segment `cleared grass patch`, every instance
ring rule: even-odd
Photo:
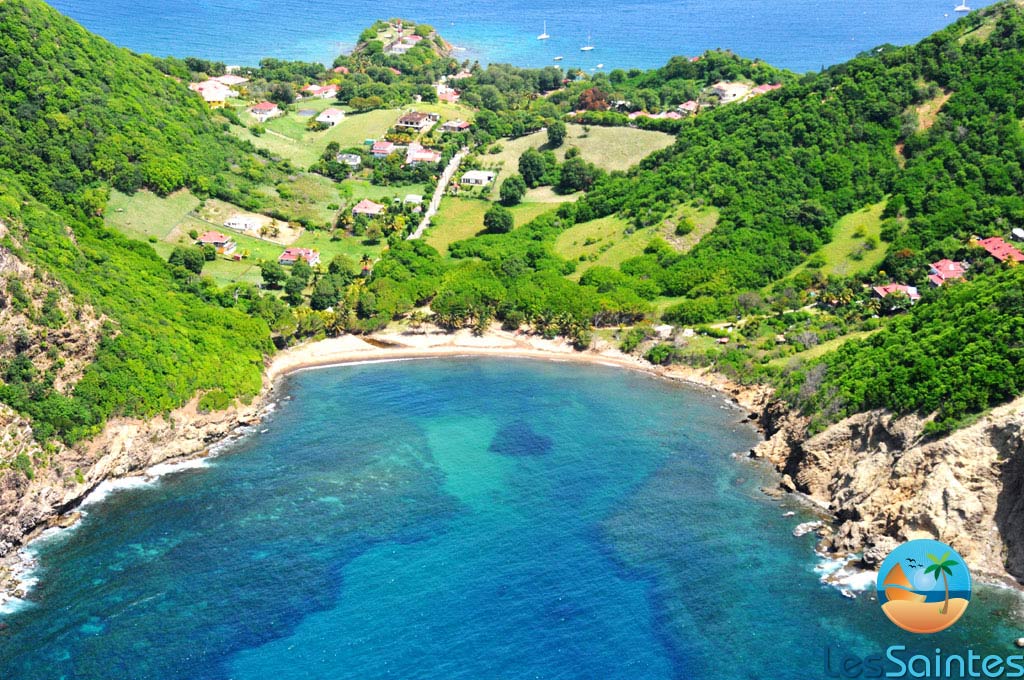
[[[266,132],[258,137],[252,134],[248,128],[231,127],[232,134],[289,161],[299,168],[307,169],[316,162],[330,142],[336,142],[343,148],[362,145],[365,139],[382,137],[401,115],[401,111],[392,108],[357,114],[348,113],[344,121],[325,131],[313,132],[305,128],[308,118],[299,117],[295,110],[265,123]],[[257,122],[244,109],[239,115],[248,127]],[[302,102],[296,106],[297,110],[314,107],[313,102]],[[318,99],[317,104],[330,104]]]
[[[847,334],[819,344],[805,351],[774,359],[768,362],[772,366],[783,368],[792,362],[797,361],[808,361],[822,356],[827,353],[836,349],[848,341],[865,338],[879,331],[879,329],[871,331],[859,331]]]
[[[130,237],[140,240],[147,240],[152,237],[160,240],[165,239],[201,202],[187,190],[181,190],[163,198],[151,192],[143,190],[130,196],[111,189],[110,197],[105,213],[105,222]]]
[[[445,197],[424,237],[428,244],[447,256],[449,246],[454,242],[473,237],[484,231],[483,221],[485,212],[494,204],[483,200],[452,197]],[[552,205],[540,203],[524,203],[510,208],[513,214],[515,226],[518,227],[531,221],[538,216],[553,209]]]
[[[952,91],[944,91],[931,99],[922,103],[915,109],[918,119],[918,131],[924,131],[929,129],[934,125],[941,110],[951,97],[953,93]]]
[[[556,253],[567,259],[578,261],[577,270],[568,277],[576,281],[592,266],[606,266],[616,268],[624,261],[641,254],[652,238],[659,234],[656,228],[649,228],[626,233],[631,226],[628,222],[620,217],[613,215],[576,225],[560,234],[554,245]]]
[[[717,225],[719,217],[719,211],[713,207],[706,207],[700,208],[690,205],[685,205],[680,207],[674,215],[665,221],[661,233],[664,239],[675,249],[682,254],[688,252],[699,243],[702,238],[713,230]],[[676,227],[684,220],[689,221],[693,228],[687,235],[676,235]]]
[[[883,201],[842,217],[835,225],[831,242],[819,249],[808,261],[817,259],[823,262],[820,271],[825,274],[839,276],[851,276],[874,270],[884,259],[889,245],[880,240],[881,216],[887,203]],[[809,268],[806,261],[792,271],[790,277]],[[872,237],[879,244],[872,250],[867,249],[865,245]]]
[[[590,127],[589,132],[584,130],[585,126],[570,124],[567,128],[567,136],[564,144],[554,152],[560,162],[564,160],[565,152],[572,147],[578,148],[583,158],[608,171],[625,170],[635,165],[653,152],[671,145],[675,138],[665,133],[621,127]],[[519,158],[527,148],[540,148],[547,143],[547,133],[542,131],[514,139],[505,139],[498,142],[502,147],[501,152],[496,154],[485,153],[479,156],[484,167],[501,169],[501,173],[494,185],[492,194],[496,196],[504,177],[517,172]]]

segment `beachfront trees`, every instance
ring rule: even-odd
[[[510,206],[519,204],[525,195],[527,190],[526,183],[521,175],[512,175],[503,182],[500,189],[500,198],[503,205]]]

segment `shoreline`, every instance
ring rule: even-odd
[[[503,331],[497,325],[479,337],[466,330],[450,333],[431,327],[420,332],[387,331],[366,336],[347,335],[304,343],[281,351],[271,357],[263,372],[263,387],[249,405],[235,405],[224,411],[204,416],[197,411],[198,396],[168,417],[144,421],[125,419],[112,420],[86,447],[96,457],[87,482],[67,492],[46,517],[24,532],[20,541],[0,557],[0,615],[13,610],[10,606],[28,592],[35,580],[27,566],[35,562],[28,550],[37,539],[77,526],[83,515],[83,508],[100,499],[117,486],[151,484],[166,474],[194,466],[246,435],[274,410],[281,380],[300,371],[364,363],[466,357],[524,359],[596,365],[635,371],[698,388],[712,390],[748,414],[741,420],[757,428],[756,413],[771,393],[763,386],[743,387],[707,369],[656,366],[600,341],[593,348],[579,352],[563,339],[548,340],[535,335]],[[167,440],[150,445],[135,446],[136,439],[149,434],[147,427],[170,434]]]

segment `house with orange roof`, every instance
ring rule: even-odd
[[[320,255],[318,251],[312,249],[292,247],[286,249],[281,255],[278,260],[279,264],[286,265],[292,265],[296,263],[300,260],[305,260],[309,266],[316,266],[320,261]]]
[[[196,244],[203,246],[210,245],[216,249],[217,254],[229,255],[235,250],[236,246],[235,242],[228,236],[222,233],[213,231],[203,232],[197,239]]]
[[[943,259],[930,264],[929,275],[929,280],[931,284],[937,287],[941,286],[948,281],[962,279],[966,273],[969,266],[966,262],[957,262],[947,259]]]
[[[376,217],[381,215],[385,212],[386,208],[385,206],[368,199],[362,199],[352,210],[352,214],[355,216],[361,216]]]

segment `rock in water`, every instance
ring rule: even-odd
[[[534,431],[528,422],[522,420],[518,420],[498,430],[489,447],[490,451],[504,455],[513,456],[535,456],[549,453],[553,444],[551,439]]]

